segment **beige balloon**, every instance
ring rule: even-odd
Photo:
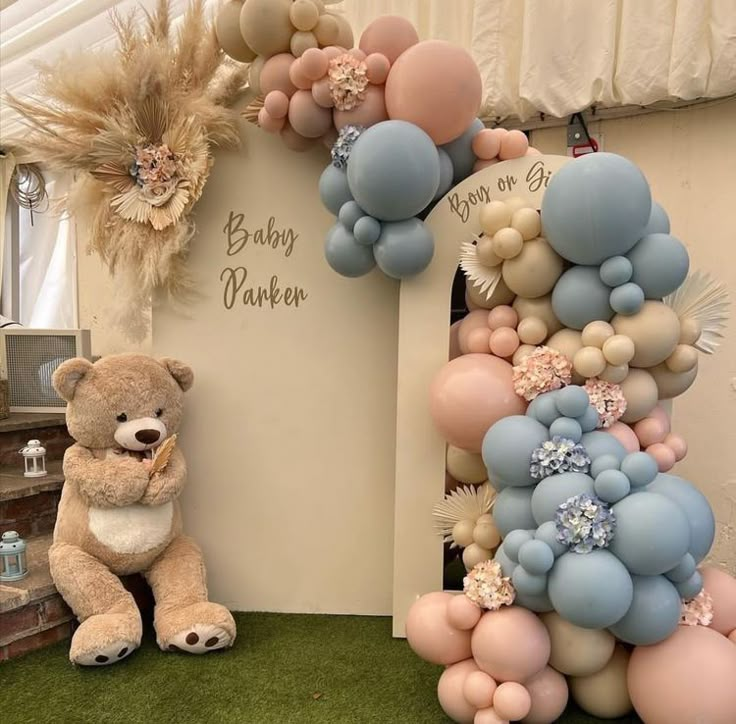
[[[339,27],[337,22],[333,16],[326,14],[320,17],[318,22],[313,31],[320,45],[324,47],[335,44],[339,34]]]
[[[482,548],[488,550],[493,550],[501,543],[501,535],[497,528],[493,522],[477,522],[473,532],[473,542]]]
[[[572,361],[577,353],[583,346],[580,331],[571,329],[563,328],[550,337],[544,345],[556,350],[567,357]],[[582,384],[586,380],[573,369],[572,382],[576,384]]]
[[[649,415],[656,405],[659,397],[657,385],[652,375],[646,370],[631,368],[626,378],[620,383],[623,394],[627,402],[627,409],[621,418],[622,422],[631,423],[636,422]]]
[[[345,49],[352,49],[354,42],[354,38],[352,29],[346,17],[342,15],[327,13],[334,18],[338,26],[338,33],[334,44]]]
[[[603,669],[610,660],[615,648],[615,637],[605,630],[587,629],[579,627],[565,620],[557,612],[543,613],[540,616],[549,633],[551,644],[550,665],[561,673],[572,676],[587,676]]]
[[[480,562],[491,559],[492,555],[491,551],[482,547],[475,543],[472,543],[464,549],[462,556],[463,563],[467,571],[469,571]]]
[[[627,676],[629,654],[621,645],[616,647],[609,661],[603,669],[591,675],[582,677],[574,677],[569,680],[570,691],[574,700],[585,711],[593,716],[608,719],[622,717],[633,709],[628,693]]]
[[[608,364],[599,376],[599,378],[607,382],[615,384],[619,384],[625,380],[629,373],[629,364],[615,365]]]
[[[290,20],[291,0],[247,0],[242,7],[239,20],[241,33],[246,44],[259,54],[267,58],[282,52],[289,52],[291,37],[295,30]]]
[[[540,319],[546,326],[549,336],[560,330],[563,326],[556,316],[553,309],[551,301],[551,295],[546,295],[541,297],[533,298],[517,297],[514,301],[513,306],[520,320],[532,317]]]
[[[504,260],[508,260],[518,256],[522,249],[524,242],[521,233],[511,227],[504,227],[495,233],[493,237],[493,249],[496,254]]]
[[[481,208],[480,215],[480,224],[483,231],[487,236],[492,237],[500,230],[509,226],[512,214],[510,209],[503,201],[495,200],[486,204]]]
[[[513,365],[518,365],[529,355],[535,351],[536,346],[528,344],[524,344],[518,347],[512,358]]]
[[[674,350],[680,338],[680,323],[678,317],[670,307],[659,301],[646,300],[638,313],[629,316],[616,314],[611,323],[617,334],[627,335],[633,342],[635,347],[635,353],[630,363],[632,366],[646,368],[654,366],[666,360]]]
[[[310,31],[314,29],[318,22],[320,14],[318,6],[310,0],[294,0],[290,10],[290,21],[298,31]]]
[[[497,267],[503,262],[502,258],[495,253],[494,248],[494,242],[492,237],[482,236],[478,242],[476,248],[476,254],[481,263],[482,264],[487,267]]]
[[[589,346],[585,346],[576,353],[573,359],[573,364],[576,372],[586,379],[596,377],[602,373],[606,367],[606,361],[601,350],[597,347]]]
[[[460,482],[470,484],[477,484],[482,483],[487,480],[488,476],[487,470],[480,454],[469,452],[451,445],[447,447],[446,460],[446,469],[450,474],[454,478]]]
[[[698,357],[698,351],[692,346],[684,344],[678,344],[674,351],[665,361],[666,366],[671,372],[678,373],[684,373],[690,371],[697,365]]]
[[[528,317],[519,321],[517,328],[518,335],[521,342],[528,345],[538,345],[542,343],[548,335],[548,331],[547,327],[543,321],[536,317]]]
[[[291,37],[290,46],[291,52],[296,58],[300,57],[309,49],[318,47],[318,43],[314,34],[311,32],[296,31]]]
[[[257,95],[261,95],[260,76],[266,59],[262,56],[258,56],[251,64],[249,70],[249,85],[252,91]]]
[[[520,196],[510,197],[511,198],[504,199],[504,202],[507,206],[509,210],[512,215],[517,211],[523,208],[528,208],[530,203]]]
[[[695,318],[685,317],[680,319],[680,336],[679,340],[680,344],[694,345],[701,335],[701,325]]]
[[[530,298],[536,298],[548,294],[553,288],[563,271],[563,260],[552,248],[546,240],[540,237],[524,243],[520,253],[504,263],[502,271],[504,280],[509,288],[521,297]]]
[[[478,286],[466,280],[466,289],[467,295],[472,302],[480,308],[491,309],[497,306],[509,304],[514,300],[514,293],[510,290],[502,279],[500,279],[489,299],[484,292],[481,292]]]
[[[603,353],[608,363],[615,366],[628,365],[635,353],[635,347],[633,342],[628,336],[615,334],[606,339],[602,346]]]
[[[476,525],[475,520],[464,519],[457,522],[453,527],[452,536],[453,540],[458,546],[463,547],[467,546],[473,543],[473,531]]]
[[[527,241],[537,238],[540,234],[541,230],[541,222],[539,213],[533,208],[528,207],[519,209],[512,214],[511,221],[511,226],[520,232],[524,240]]]
[[[242,3],[238,0],[231,0],[223,4],[216,16],[215,25],[215,33],[220,46],[228,56],[239,62],[252,62],[258,55],[247,45],[240,31],[240,15],[242,8]]]
[[[608,323],[601,320],[591,322],[584,327],[582,331],[582,340],[584,345],[602,348],[604,344],[609,338],[614,336],[614,331],[612,326]]]
[[[698,367],[697,359],[696,364],[694,368],[686,372],[680,373],[676,373],[669,370],[665,364],[658,365],[648,370],[653,378],[657,386],[659,399],[671,399],[682,394],[691,387],[697,377]]]

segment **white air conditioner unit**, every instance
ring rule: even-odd
[[[0,329],[0,375],[8,380],[10,412],[64,412],[67,403],[58,396],[51,382],[53,373],[62,362],[75,357],[91,359],[90,330],[54,330],[15,328]]]

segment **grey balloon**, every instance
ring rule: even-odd
[[[586,474],[573,472],[566,472],[545,478],[534,488],[531,500],[531,506],[534,519],[538,525],[553,520],[558,506],[565,502],[570,498],[584,493],[590,495],[594,495],[594,480]]]
[[[689,268],[689,258],[687,250],[681,241],[668,234],[654,233],[643,237],[627,255],[633,266],[632,282],[638,285],[648,299],[660,299],[676,290],[684,281],[687,276]]]
[[[329,164],[320,176],[319,185],[319,192],[322,202],[327,209],[337,216],[342,206],[348,201],[354,200],[349,188],[346,171]]]
[[[509,487],[502,490],[495,499],[493,514],[494,521],[502,537],[506,537],[511,531],[519,529],[533,529],[537,527],[532,511],[532,494],[534,489],[530,487],[523,488],[515,487]]]
[[[447,153],[452,161],[454,171],[453,176],[453,182],[457,184],[471,174],[475,163],[477,159],[472,149],[472,142],[476,134],[485,127],[483,123],[480,119],[475,119],[468,129],[460,136],[452,141],[440,147],[441,149]]]
[[[328,263],[333,270],[346,277],[359,277],[371,271],[376,264],[373,253],[373,247],[358,244],[351,232],[346,229],[343,225],[338,223],[331,228],[326,238],[325,245],[325,256]]]
[[[380,269],[387,275],[396,279],[403,279],[417,274],[423,271],[430,263],[434,253],[434,242],[432,234],[422,221],[416,218],[412,218],[401,221],[383,223],[380,236],[373,248],[375,259]]]
[[[597,267],[579,266],[574,266],[562,274],[555,286],[552,293],[552,305],[556,316],[565,326],[573,329],[582,330],[588,323],[598,320],[609,321],[614,315],[614,311],[611,307],[609,301],[611,289],[602,282]]]

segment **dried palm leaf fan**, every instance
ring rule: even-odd
[[[131,339],[140,339],[146,334],[153,290],[162,289],[175,301],[186,301],[194,290],[185,263],[194,228],[189,214],[200,196],[212,165],[212,147],[238,143],[237,113],[227,108],[244,86],[248,66],[226,60],[204,11],[204,0],[192,0],[176,33],[172,32],[168,0],[160,0],[154,14],[110,15],[117,37],[117,50],[87,51],[61,57],[54,65],[40,67],[38,97],[30,99],[8,98],[9,104],[22,115],[31,132],[22,141],[41,165],[79,172],[66,201],[69,211],[90,218],[90,249],[100,255],[117,281],[115,296],[119,301],[117,320]]]

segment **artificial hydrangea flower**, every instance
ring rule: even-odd
[[[571,383],[573,366],[571,360],[558,351],[543,345],[527,356],[517,365],[513,366],[513,381],[515,392],[526,400],[531,401],[541,394],[555,390]]]
[[[336,168],[345,168],[354,144],[365,129],[363,126],[353,125],[346,125],[338,132],[338,137],[331,150],[332,163]]]
[[[360,105],[365,98],[368,84],[367,67],[365,62],[356,58],[348,53],[332,58],[329,64],[328,75],[328,84],[332,100],[336,109],[342,111],[349,111]]]
[[[503,576],[501,565],[496,560],[485,560],[476,565],[463,580],[463,589],[466,596],[482,609],[497,610],[503,605],[511,605],[515,598],[515,590],[509,578]]]
[[[556,512],[554,521],[557,529],[557,540],[566,545],[575,553],[589,553],[595,548],[604,548],[609,545],[615,534],[616,521],[615,516],[606,503],[596,497],[584,493],[572,497],[558,507]]]
[[[546,441],[539,447],[533,450],[531,458],[530,473],[533,478],[540,480],[552,475],[565,472],[571,472],[588,473],[591,461],[583,445],[577,444],[572,440],[559,436],[555,436],[550,440]]]
[[[130,175],[134,177],[139,186],[161,186],[174,179],[177,173],[177,160],[175,155],[166,144],[157,145],[147,144],[146,146],[135,146],[135,159],[130,170]]]
[[[681,613],[680,624],[692,626],[698,625],[707,626],[711,624],[713,619],[713,601],[711,596],[702,588],[697,596],[687,601],[683,601]]]
[[[586,381],[584,388],[589,397],[590,403],[597,411],[599,415],[599,427],[608,428],[621,418],[627,407],[627,402],[620,385],[595,378],[591,378]]]

